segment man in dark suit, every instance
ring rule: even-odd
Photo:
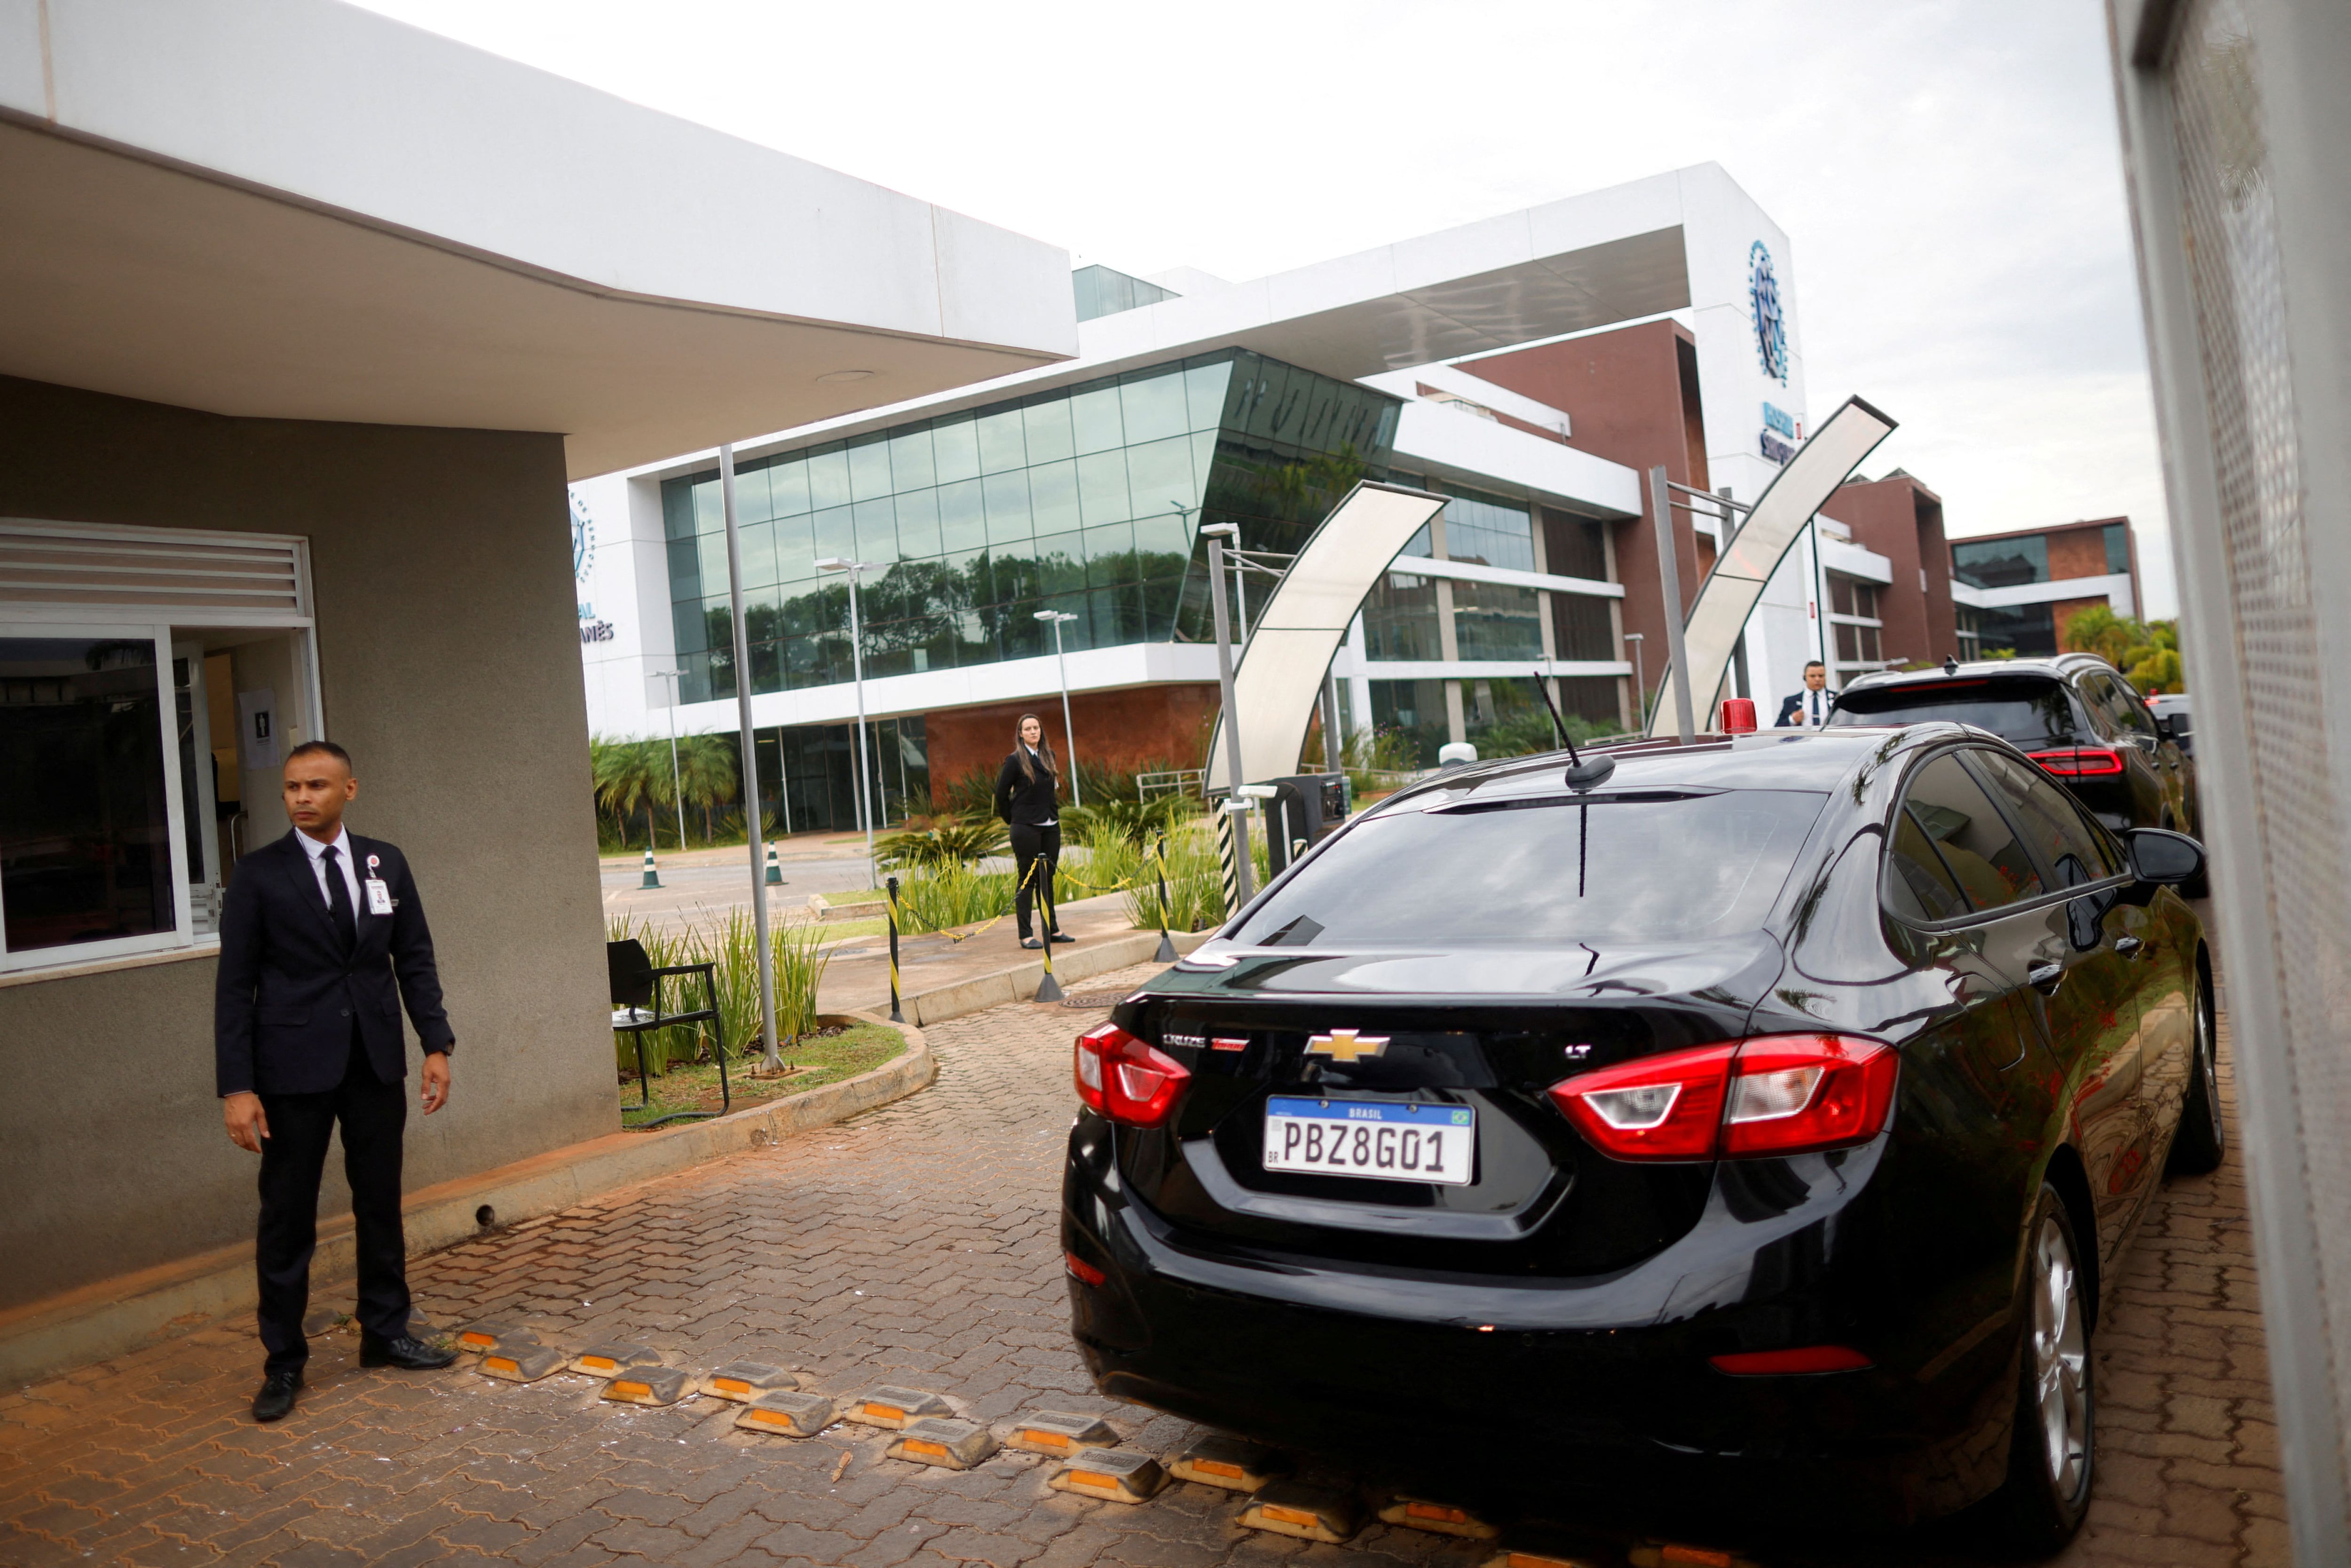
[[[223,909],[215,1014],[216,1081],[230,1139],[261,1157],[256,1262],[266,1379],[252,1406],[256,1420],[275,1421],[293,1409],[308,1354],[304,1328],[320,1177],[331,1132],[340,1123],[356,1226],[362,1366],[445,1367],[455,1356],[412,1336],[401,1209],[405,1061],[399,1004],[403,999],[424,1051],[421,1106],[428,1115],[447,1103],[454,1038],[444,1013],[426,917],[405,861],[394,845],[350,834],[341,817],[358,790],[348,753],[329,742],[311,741],[293,748],[284,768],[283,798],[295,831],[244,857],[236,865]]]
[[[1785,698],[1774,727],[1801,727],[1816,728],[1824,727],[1836,704],[1836,695],[1826,690],[1826,668],[1821,661],[1807,662],[1803,673],[1804,689]]]

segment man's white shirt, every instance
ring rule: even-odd
[[[306,852],[323,904],[331,908],[326,879],[325,851],[330,847],[336,849],[338,862],[349,892],[351,908],[355,915],[367,907],[361,897],[358,869],[353,863],[353,852],[348,830],[339,826],[338,835],[330,846],[297,829],[297,836]]]
[[[1834,698],[1832,693],[1824,687],[1817,691],[1807,688],[1801,695],[1802,700],[1799,709],[1802,727],[1814,728],[1824,727]]]

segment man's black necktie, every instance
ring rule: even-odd
[[[347,954],[355,948],[357,937],[355,911],[351,902],[349,884],[340,866],[338,847],[330,845],[322,850],[329,912]]]

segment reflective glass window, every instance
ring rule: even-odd
[[[816,555],[811,521],[804,515],[780,518],[769,525],[774,541],[777,581],[790,581],[813,576]]]
[[[987,476],[983,481],[989,542],[996,545],[1024,542],[1031,537],[1032,527],[1027,474],[1023,471],[1018,470]]]
[[[981,474],[991,475],[1025,466],[1027,462],[1022,414],[1017,409],[983,413],[976,420]]]
[[[1134,512],[1139,516],[1197,506],[1198,497],[1193,472],[1192,443],[1187,437],[1182,436],[1130,447],[1126,455]]]
[[[2033,535],[2017,538],[1985,541],[1954,541],[1951,545],[1954,575],[1962,581],[1978,588],[1994,588],[2050,581],[2046,536]]]
[[[1075,461],[1066,460],[1039,465],[1029,470],[1030,503],[1038,533],[1056,533],[1081,526],[1083,520],[1079,499],[1078,466]]]
[[[810,510],[810,495],[805,464],[797,457],[772,466],[769,471],[773,513],[778,517],[800,515]]]
[[[1969,755],[1986,773],[2031,846],[2053,873],[2057,886],[2065,887],[2103,880],[2125,870],[2119,848],[2103,828],[2088,821],[2073,799],[2041,770],[2002,753],[1977,749]]]
[[[2130,570],[2130,545],[2128,525],[2121,523],[2106,525],[2103,531],[2107,573],[2116,575],[2126,574]]]
[[[869,438],[849,445],[847,452],[852,501],[861,502],[889,496],[893,488],[889,446],[885,438]]]
[[[980,471],[976,422],[968,415],[935,423],[931,431],[938,482],[943,486],[977,476]]]
[[[764,466],[737,470],[735,488],[738,525],[765,520],[773,516],[771,483],[768,472]]]
[[[1184,371],[1189,429],[1196,431],[1213,430],[1222,423],[1233,366],[1230,361],[1193,366]]]
[[[894,506],[887,496],[881,498],[859,502],[852,508],[856,542],[856,559],[877,564],[885,564],[896,559],[898,552]]]
[[[1103,527],[1087,528],[1084,535],[1088,582],[1096,587],[1113,586],[1134,580],[1134,528],[1131,524],[1120,523]]]
[[[1151,578],[1180,573],[1191,556],[1190,537],[1183,518],[1176,514],[1142,518],[1134,524],[1135,543],[1141,577]]]
[[[697,546],[700,556],[699,571],[700,583],[705,595],[714,592],[723,593],[729,588],[731,581],[724,531],[698,536]]]
[[[1096,383],[1074,392],[1069,400],[1076,453],[1081,455],[1107,450],[1123,444],[1124,439],[1119,389],[1114,383]]]
[[[1452,585],[1457,654],[1460,660],[1538,660],[1543,656],[1538,596],[1534,590],[1479,582],[1456,581]]]
[[[1614,661],[1617,659],[1610,600],[1582,594],[1553,592],[1547,594],[1552,616],[1554,656],[1562,660],[1588,661]]]
[[[1937,848],[1948,868],[1976,910],[1992,909],[2041,894],[2044,888],[2035,863],[2007,821],[1954,754],[1946,753],[1927,764],[1907,788],[1904,807]]]
[[[1068,400],[1058,397],[1030,405],[1022,411],[1029,464],[1032,465],[1070,458],[1075,455]]]
[[[698,531],[693,484],[689,479],[665,481],[663,486],[664,522],[665,538],[671,540],[691,538]]]
[[[723,530],[724,523],[722,501],[716,475],[695,484],[693,489],[695,531],[704,534]]]
[[[903,555],[918,559],[937,555],[942,549],[938,507],[938,492],[929,487],[901,494],[895,498],[899,549]]]
[[[813,519],[814,544],[818,559],[857,559],[852,508],[843,505],[815,513]]]
[[[931,487],[937,482],[931,432],[926,427],[893,434],[889,442],[891,476],[893,489],[901,494]]]
[[[1183,374],[1178,369],[1150,373],[1123,381],[1119,388],[1126,444],[1134,445],[1188,433],[1189,423]]]
[[[987,544],[987,538],[981,480],[975,478],[941,486],[937,491],[939,521],[943,549],[950,551],[973,549]]]
[[[700,549],[696,537],[689,536],[669,541],[666,547],[672,598],[698,599],[702,593]]]
[[[1384,767],[1434,767],[1438,749],[1448,740],[1449,725],[1444,691],[1448,683],[1435,680],[1391,681],[1375,679],[1370,683],[1376,752]]]
[[[841,447],[832,447],[810,452],[805,462],[812,507],[819,510],[848,505],[852,499],[847,455]]]
[[[1126,452],[1114,449],[1083,455],[1077,463],[1082,517],[1089,526],[1128,520],[1133,515],[1127,479]]]
[[[737,524],[745,584],[748,587],[760,587],[773,584],[777,580],[777,569],[774,525],[767,522]]]
[[[1434,661],[1442,658],[1437,619],[1438,610],[1434,580],[1394,571],[1383,575],[1367,598],[1363,610],[1367,657],[1382,661]]]
[[[1887,850],[1882,896],[1887,908],[1899,916],[1921,922],[1937,922],[1963,917],[1970,908],[1954,876],[1926,830],[1906,806],[1897,812]]]
[[[1447,559],[1528,571],[1534,570],[1531,521],[1525,505],[1448,487],[1445,515]]]
[[[171,853],[169,799],[165,786],[161,674],[150,638],[0,638],[0,906],[5,906],[5,948],[13,953],[168,932],[176,928],[175,882],[180,874]]]
[[[1605,524],[1544,508],[1541,514],[1545,546],[1545,568],[1550,574],[1601,580],[1607,580],[1606,550],[1604,536]]]

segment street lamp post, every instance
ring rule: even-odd
[[[1231,821],[1236,859],[1236,894],[1232,914],[1251,900],[1253,878],[1246,814],[1228,810],[1246,802],[1239,738],[1230,622],[1224,599],[1222,580],[1227,539],[1238,540],[1238,526],[1228,523],[1203,527],[1198,532],[1207,539],[1208,566],[1213,591],[1211,598],[1223,713],[1222,723],[1231,792],[1226,803]]]
[[[853,681],[856,704],[855,773],[861,821],[864,829],[868,850],[869,885],[875,885],[873,812],[868,796],[866,763],[866,721],[862,692],[862,640],[858,591],[858,575],[863,570],[880,570],[875,564],[829,557],[815,563],[820,572],[846,572],[849,581]]]
[[[1636,721],[1639,727],[1646,730],[1648,713],[1648,706],[1644,666],[1643,647],[1645,633],[1624,633],[1623,641],[1633,645],[1636,665]]]
[[[775,1016],[774,956],[769,938],[768,901],[764,883],[764,831],[759,807],[756,741],[736,488],[736,474],[732,444],[719,447],[720,490],[726,549],[734,676],[737,705],[740,774],[747,808],[746,817],[764,1066],[770,1072],[781,1070]]]
[[[677,810],[679,843],[681,853],[685,849],[685,832],[683,808],[682,776],[679,761],[676,712],[681,694],[680,683],[684,671],[675,669],[662,669],[650,672],[654,678],[668,680],[670,686],[669,716],[670,728],[670,747],[673,763],[674,794]]]
[[[1074,757],[1074,737],[1071,713],[1070,693],[1063,651],[1061,630],[1062,624],[1078,619],[1074,613],[1044,610],[1034,612],[1035,620],[1051,624],[1054,635],[1064,717],[1065,742],[1070,754],[1068,759],[1073,807],[1081,808],[1082,802],[1079,777]]]

